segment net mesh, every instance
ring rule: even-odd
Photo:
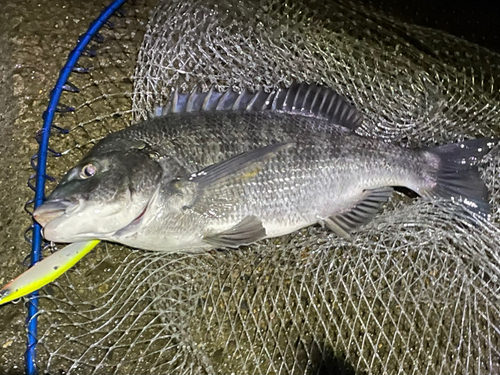
[[[500,211],[499,148],[494,149],[479,165],[491,193],[492,221],[470,225],[459,208],[447,202],[427,202],[394,197],[377,218],[357,232],[352,244],[314,225],[282,238],[268,240],[234,251],[215,251],[194,255],[135,251],[104,243],[45,291],[41,301],[39,366],[48,373],[87,374],[198,374],[202,373],[271,374],[500,374]],[[298,80],[329,85],[351,100],[367,117],[359,133],[411,146],[439,144],[480,136],[499,135],[500,115],[500,56],[451,35],[399,21],[365,5],[344,0],[307,2],[266,0],[188,1],[160,1],[151,13],[143,40],[138,30],[143,29],[144,5],[136,4],[137,14],[121,32],[116,31],[100,46],[96,69],[81,78],[82,95],[74,96],[76,113],[59,119],[61,126],[72,128],[68,135],[55,135],[50,143],[64,155],[50,160],[50,172],[59,176],[102,136],[146,117],[157,106],[165,103],[175,86],[185,90],[214,86],[221,90],[263,87],[269,89]],[[133,96],[130,76],[135,65]],[[137,64],[132,59],[139,48]]]

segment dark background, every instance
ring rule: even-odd
[[[404,21],[446,31],[454,35],[468,40],[500,53],[500,0],[471,0],[467,2],[463,1],[443,0],[359,0],[378,8],[383,9],[384,13],[389,13]]]

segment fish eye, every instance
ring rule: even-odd
[[[79,176],[83,179],[86,179],[91,177],[94,176],[97,171],[97,167],[92,164],[86,164],[82,169]]]

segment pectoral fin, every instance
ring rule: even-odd
[[[196,173],[190,176],[189,180],[198,184],[203,188],[207,186],[222,182],[229,177],[234,177],[240,173],[244,173],[248,169],[258,163],[274,157],[277,152],[288,147],[292,146],[295,142],[287,142],[283,143],[273,144],[246,152],[237,155],[224,161],[211,165]],[[255,176],[255,173],[250,173],[251,176]]]
[[[239,154],[221,162],[211,165],[196,173],[192,174],[189,178],[175,182],[175,186],[182,191],[183,187],[190,186],[196,191],[191,201],[185,205],[185,209],[191,209],[199,213],[205,214],[211,212],[215,214],[229,205],[234,204],[230,197],[228,200],[226,186],[245,183],[257,176],[264,167],[263,162],[276,156],[278,152],[294,145],[294,142],[286,142],[284,143],[273,144],[246,152]]]
[[[350,233],[368,222],[377,214],[381,206],[389,199],[393,192],[393,189],[389,187],[379,188],[380,189],[365,190],[357,203],[349,209],[331,216],[327,218],[323,219],[324,224],[338,235],[351,241],[351,237]]]
[[[236,248],[243,245],[248,245],[266,237],[266,231],[262,224],[261,220],[254,216],[248,216],[231,228],[222,232],[212,234],[208,234],[203,237],[203,240],[208,243],[217,247],[229,247]]]

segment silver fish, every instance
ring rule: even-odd
[[[372,218],[390,197],[394,187],[405,187],[427,200],[439,197],[453,200],[479,215],[488,216],[488,191],[474,163],[492,148],[496,141],[484,138],[428,149],[408,149],[379,140],[359,136],[354,131],[363,121],[361,114],[343,98],[328,88],[303,84],[295,84],[288,88],[269,93],[199,92],[184,95],[176,94],[169,105],[159,109],[153,118],[105,137],[65,176],[43,205],[36,209],[34,217],[42,226],[45,239],[56,242],[71,242],[98,239],[116,242],[136,248],[165,251],[198,251],[220,247],[239,247],[266,238],[280,236],[317,223],[324,225],[345,238]]]

